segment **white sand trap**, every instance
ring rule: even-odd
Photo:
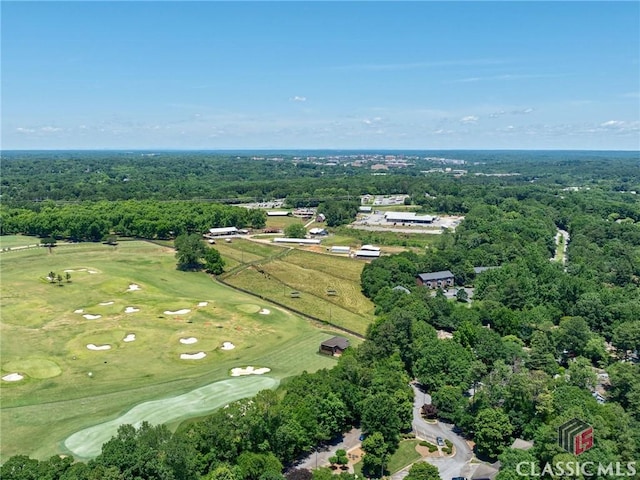
[[[198,305],[198,307],[206,307],[208,304],[208,302],[199,302]]]
[[[206,353],[204,352],[197,352],[199,353],[191,354],[186,354],[184,353],[180,355],[181,360],[182,359],[193,359],[198,360],[206,357]]]
[[[74,313],[79,314],[83,313],[85,311],[82,309],[78,309],[74,311]]]
[[[233,343],[229,342],[224,342],[221,348],[223,350],[231,350],[235,348],[235,346]]]
[[[86,319],[91,320],[95,320],[101,318],[101,315],[84,314],[83,317]]]
[[[135,341],[136,337],[136,335],[132,333],[128,334],[127,334],[125,338],[122,340],[125,342],[130,342]]]
[[[124,312],[127,313],[135,313],[140,311],[140,309],[129,306],[125,308]]]
[[[231,371],[231,376],[235,377],[245,375],[261,375],[270,372],[272,369],[264,367],[259,368],[255,368],[252,366],[248,366],[243,368],[239,367],[233,368]]]
[[[67,269],[63,271],[65,272],[63,273],[70,273],[76,271],[72,269]]]
[[[269,309],[263,308],[258,312],[260,314],[267,315],[271,313],[271,311]]]
[[[2,377],[2,380],[13,382],[22,380],[24,378],[23,375],[22,375],[18,373],[10,373],[12,374],[8,374]]]
[[[94,344],[87,344],[87,348],[90,350],[98,351],[101,350],[107,350],[111,349],[111,345],[100,345],[98,346]]]
[[[114,304],[114,302],[113,301],[110,301],[106,302],[102,302],[98,304],[101,306],[105,306]]]
[[[197,342],[198,341],[197,338],[193,337],[189,337],[187,338],[182,338],[178,341],[183,344],[193,344]]]
[[[99,272],[92,270],[88,270],[88,273],[91,274],[96,274]]]
[[[127,291],[133,291],[140,290],[140,286],[136,284],[130,284]]]
[[[164,311],[164,314],[171,315],[181,315],[189,313],[192,310],[188,309],[179,309],[181,310],[173,311]]]
[[[52,282],[55,280],[55,279],[49,276],[46,277],[47,281]]]

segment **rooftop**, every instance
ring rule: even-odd
[[[427,222],[432,222],[434,219],[434,217],[430,215],[419,215],[414,212],[387,212],[383,215],[387,221],[409,221],[420,222],[418,221]]]
[[[349,340],[343,337],[336,336],[324,341],[323,341],[321,345],[330,348],[334,348],[336,347],[342,349],[340,350],[345,350],[349,345]]]
[[[439,271],[435,272],[425,273],[418,274],[418,276],[422,281],[439,280],[454,277],[453,273],[448,270],[443,271]]]

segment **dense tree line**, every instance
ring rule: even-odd
[[[385,175],[373,176],[367,166],[353,167],[347,154],[341,164],[330,165],[316,161],[322,154],[335,156],[336,152],[302,152],[279,154],[263,154],[200,152],[158,152],[154,154],[139,152],[4,152],[2,154],[3,172],[0,187],[3,203],[18,206],[45,200],[78,202],[109,200],[177,200],[214,199],[220,202],[233,203],[241,200],[258,201],[286,197],[290,206],[315,206],[327,199],[351,200],[362,194],[411,194],[415,203],[424,203],[431,209],[444,213],[464,213],[474,198],[469,189],[485,189],[481,197],[491,204],[493,192],[523,185],[535,186],[544,189],[578,185],[599,186],[613,192],[640,191],[637,156],[630,152],[411,152],[409,166],[403,169],[391,170]],[[430,157],[441,157],[465,160],[466,164],[460,167],[468,170],[468,177],[453,178],[449,175],[422,173],[443,164],[425,159]],[[475,173],[518,173],[514,176],[498,177],[476,176]]]
[[[265,211],[203,202],[184,202],[134,201],[123,201],[57,205],[51,202],[33,205],[29,208],[20,208],[0,207],[0,233],[5,234],[22,234],[76,241],[99,241],[109,234],[131,237],[167,239],[186,233],[205,233],[209,228],[230,226],[260,228],[264,227],[266,220]]]

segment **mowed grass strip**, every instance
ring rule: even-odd
[[[275,246],[243,239],[233,238],[229,244],[223,239],[216,240],[216,244],[210,247],[217,249],[225,260],[231,260],[225,267],[225,271],[241,263],[248,263],[261,260],[270,257],[274,256],[282,252],[283,247]],[[236,265],[231,264],[236,261]]]
[[[360,279],[365,263],[359,260],[331,255],[309,252],[310,251],[295,250],[286,257],[285,261],[304,268],[324,273],[332,277],[336,277],[344,279],[360,287]]]
[[[2,382],[3,409],[0,413],[3,427],[0,444],[3,457],[24,453],[40,459],[60,452],[62,441],[74,432],[115,418],[140,403],[178,395],[228,377],[231,368],[251,365],[271,368],[270,376],[279,379],[333,365],[335,360],[317,353],[319,343],[334,334],[319,329],[306,320],[247,295],[221,285],[205,274],[176,271],[174,250],[143,242],[122,242],[116,248],[100,244],[81,244],[55,248],[51,254],[45,248],[19,251],[3,257],[3,276],[0,291],[3,313],[0,324],[1,374],[24,373],[25,379],[18,382]],[[51,285],[45,278],[49,271],[60,272],[73,269],[71,282],[62,286]],[[180,353],[207,353],[202,360],[180,360]],[[91,351],[87,344],[111,346],[109,350]],[[219,348],[226,340],[236,346],[235,350],[223,351]],[[182,344],[180,338],[197,338],[195,344]],[[256,312],[256,307],[271,309],[267,316]],[[91,321],[83,317],[84,313],[102,316]],[[135,334],[135,341],[124,342],[128,334]],[[166,314],[184,309],[190,312],[182,314]],[[125,313],[126,307],[134,307],[137,312]],[[130,292],[132,283],[140,288]]]
[[[224,280],[230,284],[255,293],[307,314],[363,334],[373,319],[374,305],[360,293],[359,284],[315,270],[310,270],[282,260],[277,260],[262,264],[258,267],[250,267]],[[302,292],[299,298],[294,298],[290,295],[292,291]],[[333,296],[326,295],[328,289],[336,291],[337,295]],[[261,269],[263,273],[259,272],[257,268]]]
[[[265,389],[272,389],[278,386],[278,380],[268,376],[254,376],[226,379],[198,388],[184,394],[163,399],[150,401],[137,405],[116,419],[93,426],[75,433],[65,440],[64,445],[75,457],[86,459],[98,456],[101,452],[102,445],[117,434],[119,426],[124,424],[137,425],[144,421],[154,425],[188,418],[205,414],[236,400],[252,396]]]

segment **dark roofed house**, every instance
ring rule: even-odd
[[[417,275],[416,280],[417,285],[425,286],[432,289],[441,288],[445,288],[454,286],[454,275],[448,270],[443,271],[434,272],[426,273],[422,273]]]
[[[335,336],[321,343],[319,351],[320,353],[333,356],[340,356],[349,346],[349,340],[343,337]]]
[[[501,465],[499,461],[492,464],[487,464],[483,463],[478,465],[470,479],[474,480],[494,480],[498,473]]]

